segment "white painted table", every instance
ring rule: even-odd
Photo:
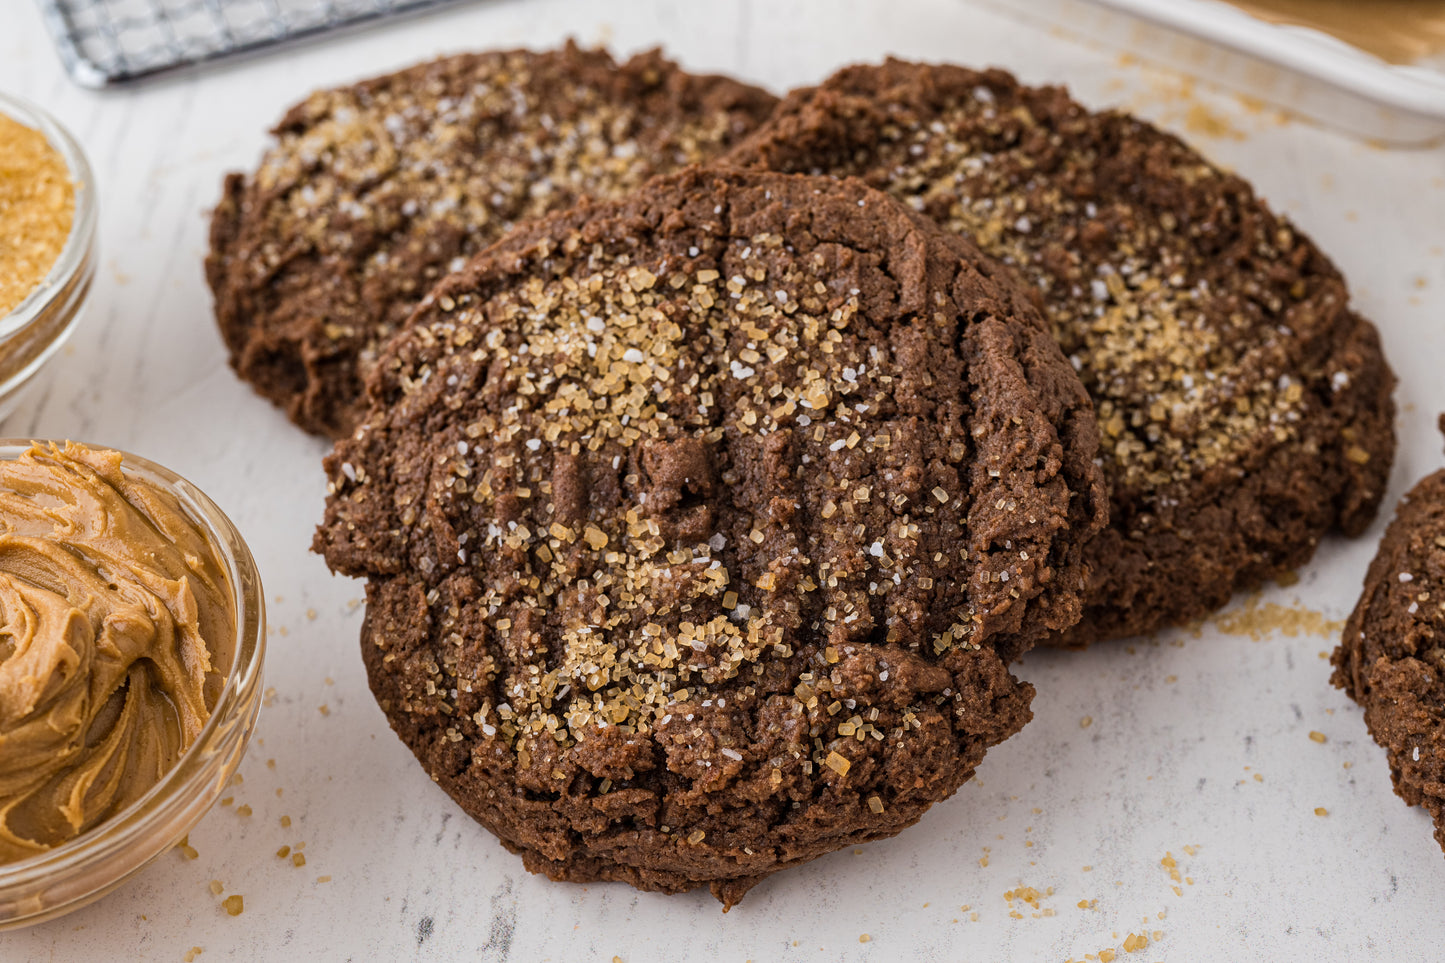
[[[1367,735],[1359,711],[1327,683],[1333,636],[1231,635],[1216,625],[1080,654],[1033,654],[1018,670],[1038,686],[1034,723],[987,757],[976,780],[901,836],[773,877],[725,917],[707,895],[651,896],[620,885],[567,886],[532,876],[434,787],[389,729],[368,692],[357,652],[361,586],[332,576],[307,547],[323,506],[322,443],[302,435],[227,370],[201,273],[208,215],[225,171],[254,163],[269,125],[303,93],[459,49],[601,40],[626,53],[658,42],[690,68],[724,70],[781,90],[885,53],[1010,67],[1030,81],[1066,81],[1088,104],[1123,104],[1169,126],[1215,130],[1192,138],[1212,157],[1240,171],[1317,239],[1351,277],[1358,307],[1378,322],[1399,378],[1401,449],[1388,502],[1443,460],[1434,415],[1445,406],[1445,150],[1387,152],[1202,91],[1182,100],[1179,80],[954,0],[589,3],[585,0],[498,0],[121,92],[82,92],[64,76],[30,0],[0,0],[0,88],[38,101],[59,116],[86,146],[100,182],[102,266],[89,312],[46,393],[15,414],[4,433],[76,438],[135,450],[193,478],[229,512],[250,541],[266,582],[271,622],[267,701],[232,806],[214,809],[189,837],[200,857],[167,854],[121,891],[70,917],[0,937],[0,960],[180,959],[196,945],[201,959],[640,960],[1063,960],[1114,947],[1122,961],[1440,959],[1445,865],[1427,817],[1392,796],[1384,756]],[[1301,605],[1341,620],[1352,607],[1384,520],[1360,541],[1327,541],[1296,587],[1268,591],[1262,604]],[[207,886],[213,878],[245,899],[244,915],[228,917]],[[1024,885],[1040,891],[1039,909],[1004,895]],[[305,842],[303,868],[275,854]],[[1169,852],[1178,863],[1178,891],[1160,860]],[[1141,932],[1151,944],[1134,955],[1122,951]]]

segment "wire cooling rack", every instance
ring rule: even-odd
[[[100,87],[121,83],[175,68],[260,49],[379,19],[454,4],[460,0],[39,0],[47,25],[74,80],[87,87]]]

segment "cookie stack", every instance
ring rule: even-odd
[[[326,464],[333,486],[315,545],[335,571],[367,580],[362,651],[376,699],[429,774],[535,872],[675,892],[706,884],[728,906],[769,873],[848,845],[897,833],[970,778],[985,751],[1027,723],[1033,690],[1007,667],[1038,643],[1075,647],[1197,619],[1246,587],[1307,561],[1324,532],[1359,533],[1375,515],[1394,451],[1392,381],[1373,326],[1352,312],[1340,274],[1301,233],[1176,139],[1126,115],[1090,113],[1057,89],[1024,88],[1006,74],[896,62],[848,69],[783,101],[725,78],[690,76],[653,52],[623,64],[571,47],[554,52],[454,57],[309,99],[289,113],[258,172],[229,178],[213,223],[208,273],[234,368],[304,428],[339,439]]]
[[[745,165],[858,177],[973,241],[1040,293],[1051,329],[1094,400],[1102,437],[1099,455],[1110,493],[1110,525],[1088,550],[1092,573],[1082,620],[1053,641],[1072,647],[1197,620],[1225,603],[1235,591],[1307,562],[1325,531],[1359,534],[1375,516],[1394,451],[1392,379],[1373,326],[1350,311],[1345,283],[1329,260],[1299,231],[1270,211],[1243,180],[1215,169],[1181,141],[1123,113],[1090,113],[1057,88],[1027,88],[1003,73],[891,61],[879,67],[851,67],[781,105],[767,125],[727,159]]]

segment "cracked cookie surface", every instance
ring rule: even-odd
[[[228,176],[211,224],[211,250],[206,266],[218,323],[236,372],[304,429],[335,438],[347,435],[364,411],[361,385],[378,349],[437,279],[523,220],[569,206],[582,196],[614,197],[634,189],[652,176],[710,159],[766,118],[777,98],[724,77],[687,74],[654,50],[617,65],[607,53],[569,46],[553,52],[505,51],[453,56],[342,88],[316,92],[290,110],[273,131],[276,141],[253,174]]]
[[[671,893],[706,884],[728,906],[766,875],[850,844],[896,834],[969,778],[986,750],[1026,723],[1033,689],[1007,672],[1010,659],[1079,617],[1083,541],[1102,525],[1104,493],[1094,458],[1098,433],[1086,393],[1023,296],[970,246],[859,183],[769,173],[692,171],[654,181],[626,201],[583,205],[518,231],[434,289],[373,371],[368,421],[326,460],[333,490],[315,544],[336,571],[368,579],[362,647],[373,690],[394,728],[438,783],[537,872],[575,881],[610,879]]]

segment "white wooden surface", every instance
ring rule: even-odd
[[[54,382],[2,427],[6,434],[77,438],[136,450],[189,476],[218,500],[248,537],[266,582],[273,628],[266,677],[276,694],[265,708],[234,799],[252,814],[218,807],[190,835],[199,859],[167,854],[119,893],[64,919],[0,937],[0,960],[178,959],[198,945],[201,959],[642,960],[1063,960],[1114,948],[1122,961],[1439,959],[1445,864],[1426,817],[1392,796],[1383,754],[1367,736],[1358,710],[1327,684],[1329,637],[1230,635],[1214,626],[1074,655],[1031,655],[1019,671],[1038,686],[1034,723],[986,759],[978,779],[899,838],[823,859],[769,880],[727,916],[704,894],[665,898],[614,885],[573,886],[533,877],[431,784],[372,703],[356,651],[361,586],[333,577],[307,547],[323,504],[322,443],[301,435],[227,370],[201,274],[207,219],[224,171],[254,163],[269,125],[303,93],[463,48],[605,41],[622,53],[659,43],[690,68],[728,71],[781,90],[885,53],[1010,67],[1028,80],[1067,82],[1088,104],[1123,104],[1191,136],[1207,154],[1247,175],[1324,246],[1351,277],[1358,307],[1378,322],[1399,376],[1401,445],[1389,502],[1443,459],[1433,420],[1445,401],[1445,151],[1386,152],[1202,89],[1182,97],[1179,79],[954,0],[780,0],[700,3],[497,0],[116,93],[82,92],[64,76],[30,0],[0,0],[0,88],[34,99],[56,113],[86,146],[100,182],[102,267],[87,319],[56,367]],[[1384,520],[1361,541],[1329,541],[1295,587],[1267,592],[1264,603],[1304,606],[1341,620],[1352,606]],[[245,913],[231,918],[207,887],[213,878],[244,898]],[[1022,885],[1038,889],[1049,915],[1004,895]],[[1161,859],[1169,852],[1186,878],[1177,896]],[[304,868],[274,855],[304,841]],[[1126,938],[1151,933],[1146,950],[1124,953]]]

